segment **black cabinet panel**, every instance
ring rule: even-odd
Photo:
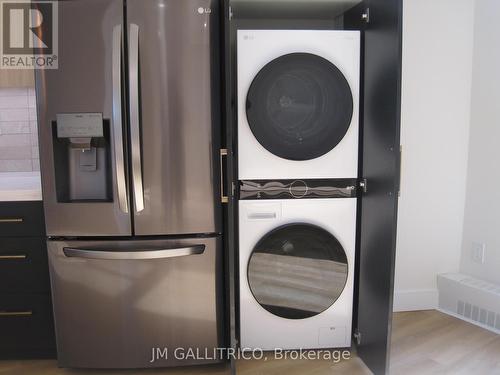
[[[394,269],[396,239],[397,203],[399,184],[399,164],[400,104],[402,0],[367,0],[364,5],[369,7],[369,23],[365,26],[364,39],[364,91],[361,176],[367,180],[367,191],[361,198],[358,242],[359,246],[357,269],[358,278],[355,293],[355,326],[359,332],[357,350],[358,355],[375,374],[384,374],[388,372],[391,331]],[[361,13],[353,14],[357,20],[361,20]]]
[[[51,303],[49,295],[0,295],[0,358],[4,359],[38,357],[45,357],[55,355],[55,338]]]
[[[16,236],[45,236],[45,229],[43,211],[43,205],[41,201],[34,201],[32,202],[0,202],[0,236],[7,236],[11,237]]]
[[[47,258],[46,243],[45,239],[41,237],[26,237],[24,238],[0,237],[0,294],[27,293],[50,293],[50,288],[49,275]]]

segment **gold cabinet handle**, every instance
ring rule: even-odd
[[[0,223],[21,223],[25,220],[22,218],[0,218]]]
[[[29,310],[25,311],[0,311],[0,317],[12,317],[29,316],[33,315],[33,311]]]
[[[224,195],[224,175],[223,162],[223,158],[228,155],[228,150],[226,149],[220,149],[220,180],[221,198],[221,202],[224,203],[228,203],[229,199],[227,195]]]
[[[14,255],[10,255],[6,254],[8,255],[0,255],[0,261],[3,260],[18,260],[27,259],[27,255],[26,254]]]

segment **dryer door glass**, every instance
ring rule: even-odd
[[[248,282],[253,295],[258,302],[263,308],[277,316],[290,319],[301,319],[311,317],[325,311],[339,298],[347,282],[348,266],[346,253],[339,242],[332,234],[321,228],[310,224],[298,223],[293,223],[275,229],[262,238],[255,247],[250,257],[248,265]]]
[[[314,54],[302,53],[294,53],[279,57],[262,68],[253,81],[248,91],[246,103],[246,114],[251,131],[262,146],[270,152],[280,157],[291,160],[309,160],[325,154],[333,149],[342,139],[350,126],[353,110],[353,99],[349,84],[344,76],[336,66],[327,60]]]

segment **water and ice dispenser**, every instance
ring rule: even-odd
[[[59,202],[112,201],[112,185],[110,153],[110,136],[109,121],[104,119],[101,113],[65,113],[57,115],[56,120],[53,124],[53,140],[57,198]]]

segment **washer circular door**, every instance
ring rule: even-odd
[[[251,131],[260,144],[271,153],[285,159],[302,161],[316,158],[329,152],[342,140],[349,128],[353,112],[353,99],[349,84],[343,74],[334,64],[319,56],[307,53],[293,53],[278,57],[262,68],[254,79],[248,91],[246,103],[246,114]]]
[[[264,236],[253,249],[249,259],[247,273],[250,289],[257,302],[266,310],[279,317],[291,319],[302,319],[317,315],[329,308],[340,296],[347,281],[348,269],[347,256],[339,241],[329,232],[317,226],[304,223],[293,223],[276,228]]]

